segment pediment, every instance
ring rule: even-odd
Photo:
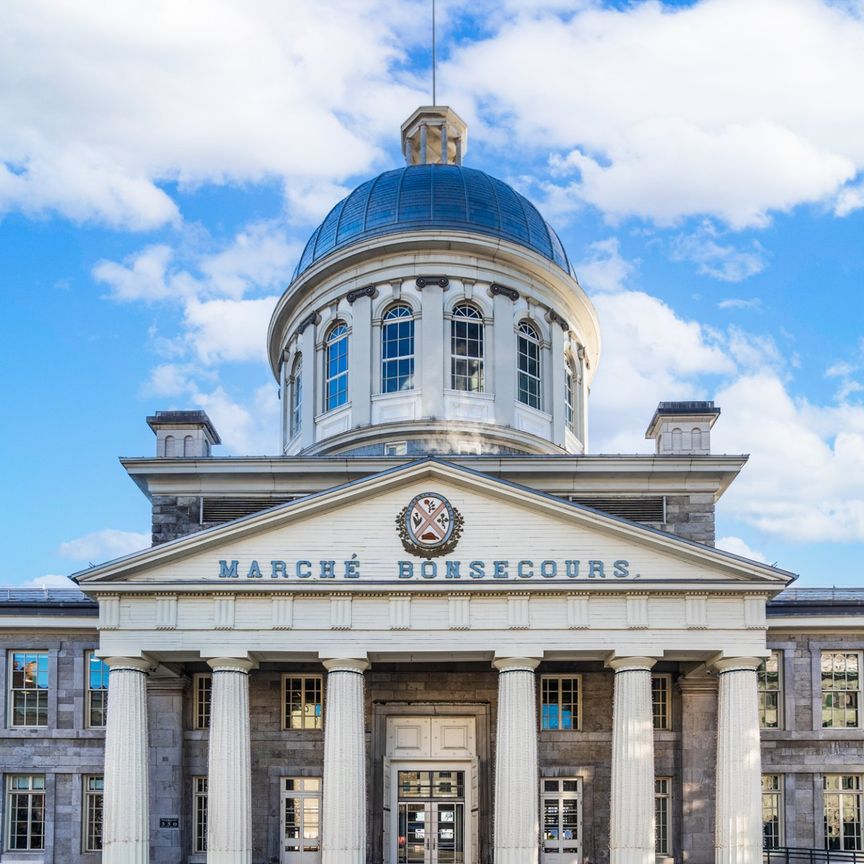
[[[566,589],[687,590],[732,587],[779,590],[793,578],[792,574],[597,512],[539,492],[438,460],[427,460],[382,473],[96,567],[74,576],[83,588],[105,589],[106,585],[200,587],[209,590],[259,590],[273,588],[303,590],[463,590],[532,590]],[[404,547],[404,511],[417,496],[431,494],[448,502],[452,511],[438,525],[430,525],[425,542],[434,542],[434,533],[452,529],[447,553],[426,558]]]

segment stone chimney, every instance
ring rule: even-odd
[[[467,125],[451,108],[444,106],[424,106],[414,111],[401,127],[402,152],[408,165],[439,164],[460,165],[467,150]]]
[[[645,439],[654,439],[656,443],[656,454],[661,455],[710,455],[710,431],[722,411],[711,401],[682,401],[680,402],[660,402],[646,432]]]
[[[221,443],[220,438],[206,412],[201,410],[188,410],[186,411],[158,411],[153,415],[147,417],[147,423],[156,435],[156,458],[196,458],[209,457],[213,446]]]

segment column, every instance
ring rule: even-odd
[[[323,661],[328,673],[325,705],[322,834],[322,864],[366,864],[366,787],[364,673],[369,667],[368,661],[360,659],[331,659]]]
[[[494,864],[535,864],[538,860],[539,825],[539,789],[536,704],[535,699],[535,670],[539,663],[538,658],[502,658],[492,663],[499,672],[495,765],[494,840]]]
[[[610,826],[610,864],[653,864],[655,859],[654,778],[654,742],[651,679],[651,670],[656,660],[646,657],[617,657],[607,663],[615,671],[614,688]]]
[[[105,741],[104,786],[103,864],[149,864],[149,785],[146,680],[151,664],[143,658],[112,657],[105,660],[110,669],[108,694],[109,704]]]
[[[248,864],[251,860],[251,774],[249,697],[248,674],[254,664],[247,659],[233,658],[216,658],[207,661],[212,670],[211,714],[208,755],[208,809],[207,832],[208,864]]]
[[[430,282],[421,289],[422,315],[419,322],[421,334],[418,357],[422,357],[425,361],[420,364],[419,379],[422,390],[422,416],[428,418],[442,418],[444,414],[444,390],[445,382],[450,386],[449,376],[445,379],[445,363],[448,370],[450,362],[449,342],[445,340],[445,324],[443,316],[444,299],[442,286]],[[446,337],[449,341],[449,328]]]
[[[352,426],[365,426],[371,422],[372,370],[372,298],[367,293],[356,298],[352,307],[352,327],[349,348],[351,359],[349,370],[349,395],[352,407]]]
[[[758,864],[762,859],[761,792],[761,760],[757,680],[756,671],[760,662],[756,657],[726,658],[715,663],[714,668],[719,678],[719,691],[717,737],[715,840],[715,864]]]

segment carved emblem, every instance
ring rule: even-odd
[[[405,550],[411,554],[424,558],[433,558],[447,554],[455,548],[461,536],[464,520],[459,512],[448,500],[438,493],[429,492],[415,496],[396,518],[397,530]]]

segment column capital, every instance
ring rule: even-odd
[[[368,660],[356,658],[330,658],[321,660],[327,672],[349,672],[361,674],[361,675],[369,669],[371,665]]]
[[[657,662],[657,658],[645,656],[612,656],[606,660],[606,666],[611,669],[616,673],[634,671],[650,671]]]
[[[134,671],[149,674],[157,665],[147,658],[141,657],[107,657],[103,659],[111,672],[120,671]]]
[[[752,657],[727,657],[714,661],[712,665],[713,670],[719,675],[727,672],[738,671],[756,671],[763,661],[762,658]]]
[[[257,665],[253,661],[245,658],[219,657],[206,660],[212,671],[217,672],[233,672],[247,674]]]
[[[540,658],[532,657],[506,657],[495,659],[492,664],[500,673],[520,671],[534,672],[541,662]]]

